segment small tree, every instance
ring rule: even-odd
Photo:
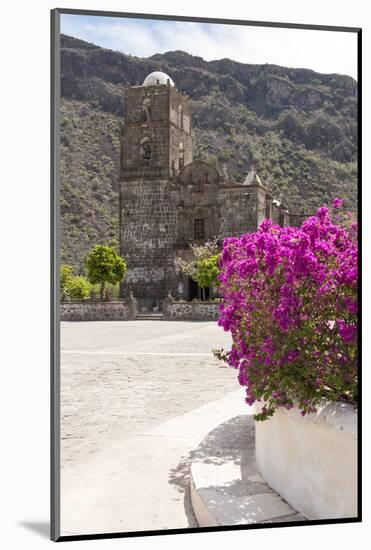
[[[124,261],[115,251],[113,247],[102,245],[95,245],[87,256],[85,262],[88,278],[91,284],[100,284],[100,297],[103,302],[105,288],[107,283],[116,284],[122,281],[127,271],[127,267]]]
[[[205,295],[204,289],[215,285],[218,283],[217,278],[220,272],[218,265],[220,254],[215,254],[215,255],[208,257],[200,259],[196,264],[196,271],[194,279],[202,289],[204,299]]]

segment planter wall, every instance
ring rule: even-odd
[[[117,301],[115,302],[63,302],[60,306],[60,315],[61,321],[84,321],[127,320],[134,319],[136,311],[136,303],[126,303],[122,301]]]
[[[213,302],[178,302],[169,300],[165,300],[163,307],[164,319],[175,320],[188,320],[211,321],[219,319],[219,303]]]
[[[302,417],[296,408],[289,410],[279,409],[270,420],[256,422],[256,460],[258,469],[267,483],[276,491],[295,509],[309,519],[349,518],[357,516],[357,413],[352,405],[336,403],[325,405],[315,413]],[[256,413],[262,408],[258,404]]]

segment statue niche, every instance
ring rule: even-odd
[[[184,166],[184,147],[182,142],[180,142],[179,147],[179,170],[181,170]]]
[[[148,137],[144,137],[141,141],[141,158],[146,161],[150,161],[152,157],[152,149],[150,140]]]

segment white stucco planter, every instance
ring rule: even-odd
[[[270,420],[255,422],[256,456],[257,467],[265,481],[276,491],[295,509],[309,519],[349,518],[357,516],[357,411],[352,405],[343,403],[324,404],[316,413],[302,417],[297,408],[289,410],[279,409]],[[261,411],[261,405],[257,403],[256,412]]]

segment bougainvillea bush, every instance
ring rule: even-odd
[[[257,401],[263,401],[262,412],[254,416],[256,420],[266,420],[280,407],[291,408],[296,404],[304,415],[315,411],[322,400],[357,402],[357,225],[350,214],[342,212],[342,200],[334,199],[331,210],[322,206],[315,215],[305,220],[301,227],[281,227],[268,220],[262,222],[257,232],[225,239],[219,265],[221,272],[218,276],[222,300],[219,323],[225,330],[231,332],[233,343],[229,352],[219,351],[217,355],[238,370],[238,378],[241,385],[246,387],[246,402],[250,405]]]

